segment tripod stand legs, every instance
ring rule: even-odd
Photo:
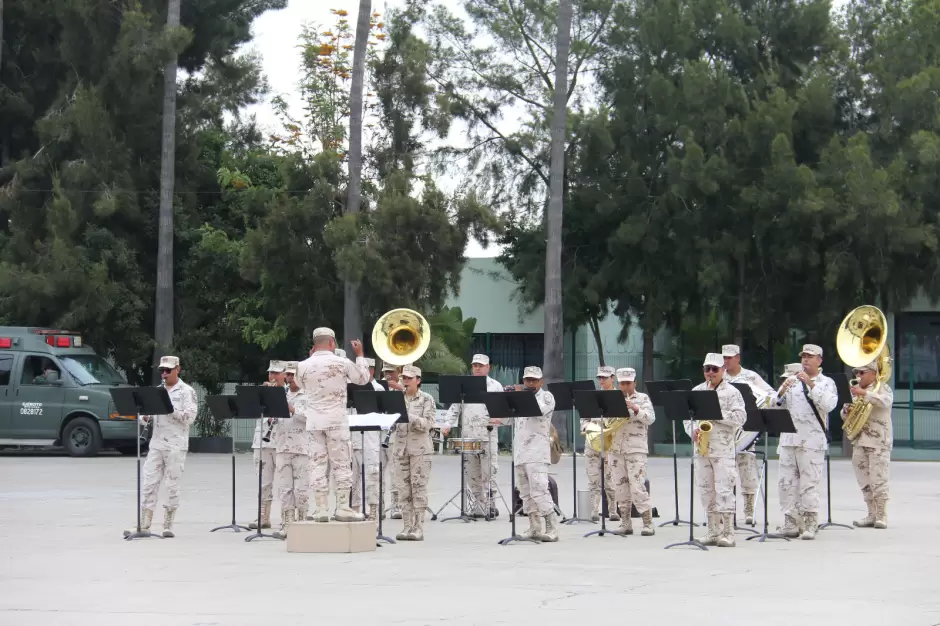
[[[235,505],[235,463],[234,440],[233,436],[233,447],[231,460],[232,480],[232,520],[230,524],[217,527],[210,530],[211,533],[219,530],[230,529],[236,532],[241,532],[241,530],[249,530],[248,527],[237,524],[236,520]],[[259,518],[259,525],[260,523],[260,516]]]
[[[844,524],[835,523],[832,521],[831,504],[831,489],[830,466],[830,458],[828,450],[825,455],[826,469],[827,497],[827,522],[818,525],[818,529],[821,530],[828,527],[839,527],[854,530],[852,526]]]
[[[708,548],[702,543],[694,538],[692,529],[697,525],[694,522],[694,496],[695,492],[694,485],[694,449],[690,467],[690,512],[689,531],[689,539],[684,542],[678,542],[667,545],[664,549],[686,545],[690,545],[701,549],[708,552]],[[675,426],[673,421],[673,432],[675,437]],[[678,506],[677,508],[677,519],[678,517]]]
[[[140,419],[138,414],[137,421],[137,456],[136,460],[137,478],[137,523],[135,531],[124,531],[123,536],[124,540],[131,540],[139,538],[163,538],[161,534],[155,534],[148,530],[141,530],[141,471],[140,448],[141,431],[140,428]]]
[[[465,523],[477,521],[466,513],[466,508],[467,492],[465,475],[466,459],[465,451],[461,448],[461,485],[459,494],[461,498],[460,515],[454,516],[440,520],[442,522],[453,520],[463,520]],[[458,494],[455,494],[445,505],[441,507],[441,510],[453,501]]]

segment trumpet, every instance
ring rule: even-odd
[[[700,435],[697,443],[698,451],[700,456],[706,456],[708,452],[710,433],[713,427],[712,421],[702,421],[699,425]]]

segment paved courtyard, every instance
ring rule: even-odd
[[[587,522],[563,526],[558,544],[496,544],[510,533],[506,510],[493,522],[427,522],[424,543],[404,542],[359,555],[287,554],[284,543],[269,538],[245,544],[246,533],[208,530],[230,519],[230,461],[228,456],[190,454],[185,471],[175,539],[122,540],[122,529],[133,525],[135,517],[135,459],[113,456],[84,460],[46,454],[5,454],[0,457],[0,623],[4,626],[146,626],[344,624],[534,624],[613,623],[722,625],[748,623],[767,625],[821,624],[926,626],[940,624],[940,463],[894,462],[888,529],[823,529],[816,541],[746,542],[742,531],[734,549],[662,548],[688,537],[687,526],[658,528],[655,537],[581,537],[598,526]],[[833,461],[833,521],[847,523],[862,515],[863,506],[848,461]],[[659,523],[674,517],[671,458],[650,460],[649,476]],[[459,458],[435,456],[430,491],[432,508],[438,509],[459,487]],[[254,519],[256,481],[249,454],[237,455],[238,519],[242,524]],[[560,488],[560,505],[567,514],[573,509],[571,458],[551,468]],[[680,516],[688,520],[688,459],[680,459]],[[770,514],[772,530],[780,521],[776,495],[776,461],[770,463]],[[499,477],[503,494],[509,499],[509,461],[502,458]],[[386,535],[398,533],[401,522],[386,520]],[[587,486],[579,457],[578,486]],[[162,523],[162,507],[155,517],[155,527]],[[697,497],[695,519],[703,519]]]

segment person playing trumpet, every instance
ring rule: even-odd
[[[800,537],[807,540],[814,540],[818,527],[819,492],[818,487],[823,472],[828,443],[828,416],[838,403],[838,394],[834,381],[821,373],[822,348],[814,344],[805,344],[800,354],[801,370],[787,379],[778,390],[776,401],[777,406],[788,409],[797,433],[781,433],[777,452],[780,460],[778,484],[779,500],[785,522],[779,532],[788,537]]]
[[[281,528],[272,535],[286,540],[289,524],[294,521],[304,521],[307,515],[311,482],[312,458],[311,460],[312,440],[311,433],[306,430],[306,424],[311,412],[309,398],[299,386],[296,379],[297,361],[286,363],[285,374],[288,386],[287,397],[290,419],[279,419],[274,437],[276,449],[276,479],[281,503]]]
[[[644,482],[647,468],[648,450],[648,428],[655,420],[655,411],[648,395],[636,391],[636,371],[632,368],[621,368],[616,370],[616,376],[620,389],[624,396],[629,413],[629,419],[614,435],[608,458],[610,468],[611,482],[615,490],[621,518],[621,530],[628,535],[633,534],[631,513],[634,505],[643,520],[642,536],[651,536],[655,534],[652,518],[652,509],[649,495],[645,488]]]
[[[598,521],[602,511],[602,501],[600,476],[601,468],[601,453],[586,444],[584,448],[585,468],[591,494],[593,507],[591,521]],[[612,521],[620,521],[621,519],[617,512],[617,499],[609,462],[604,462],[604,484],[608,505],[608,518]],[[597,370],[597,379],[601,390],[614,390],[614,380],[615,368],[608,366],[600,366]],[[585,428],[590,423],[594,423],[603,427],[603,418],[581,418],[580,425],[582,437],[586,434]]]
[[[402,371],[401,379],[405,388],[404,397],[409,420],[407,424],[396,424],[394,436],[395,446],[393,452],[398,468],[404,530],[395,537],[399,540],[409,540],[420,541],[424,540],[423,529],[428,502],[427,491],[434,449],[430,433],[435,423],[436,406],[433,397],[419,389],[421,378],[421,369],[407,364]]]
[[[275,439],[278,419],[262,417],[258,419],[254,433],[252,444],[254,468],[257,472],[261,463],[261,476],[262,504],[260,525],[263,529],[271,528],[270,518],[273,496],[276,467],[276,446]],[[262,386],[273,386],[284,387],[286,378],[286,361],[270,360],[268,371],[268,380]],[[258,529],[259,519],[249,523],[249,528]]]
[[[702,437],[706,436],[701,426],[706,422],[688,420],[684,422],[685,431],[690,434],[694,442],[695,472],[704,508],[707,514],[707,533],[700,541],[705,546],[735,547],[733,515],[735,508],[733,489],[737,478],[735,459],[735,433],[746,421],[746,412],[743,395],[724,378],[724,362],[720,353],[708,353],[703,363],[705,382],[695,387],[692,391],[713,390],[717,392],[722,419],[714,422],[708,422],[711,430],[707,433],[707,448],[702,452]]]
[[[731,383],[745,383],[750,387],[754,396],[759,402],[761,398],[769,397],[774,393],[774,389],[755,372],[742,367],[740,350],[739,346],[731,344],[721,346],[725,369],[724,379]],[[756,437],[748,450],[736,452],[736,463],[739,476],[744,503],[745,523],[754,525],[754,511],[759,478],[756,456],[752,450],[757,440]]]
[[[886,504],[889,498],[889,467],[893,441],[893,428],[891,416],[891,409],[893,402],[893,390],[885,383],[874,389],[878,373],[878,365],[876,360],[853,371],[858,383],[849,390],[858,402],[870,402],[872,407],[867,421],[853,444],[852,465],[868,511],[867,517],[852,522],[857,527],[887,528]],[[853,404],[844,404],[841,417],[846,418]]]

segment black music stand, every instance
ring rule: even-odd
[[[587,419],[629,417],[629,412],[622,390],[578,390],[573,392],[573,398],[574,404],[581,416]],[[603,536],[607,534],[622,536],[627,536],[623,531],[606,529],[606,522],[607,516],[602,507],[601,516],[601,529],[585,533],[584,538],[594,535]],[[607,499],[605,481],[605,473],[606,453],[603,435],[601,441],[601,456],[600,489],[602,498]]]
[[[439,398],[441,403],[448,404],[460,403],[460,407],[458,419],[463,434],[463,410],[465,404],[483,403],[483,397],[487,395],[486,386],[486,376],[440,376],[439,381]],[[465,476],[466,462],[466,448],[461,446],[461,483],[460,490],[461,502],[459,515],[439,520],[445,522],[451,520],[462,520],[466,522],[476,521],[476,519],[466,513],[466,480]],[[488,470],[489,482],[493,481],[492,476]],[[487,507],[491,507],[491,503],[487,503]],[[493,454],[492,449],[489,454]]]
[[[690,420],[697,421],[718,421],[722,420],[721,411],[716,390],[700,390],[698,391],[673,391],[662,393],[661,397],[667,418],[674,423],[680,421]],[[690,545],[708,551],[707,547],[693,537],[695,482],[694,484],[695,444],[693,437],[692,459],[690,465],[690,507],[689,540],[684,542],[679,542],[667,545],[665,549],[685,545]],[[694,423],[692,427],[694,433]]]
[[[512,393],[494,392],[483,393],[483,400],[491,419],[511,419],[511,427],[512,431],[511,442],[512,447],[511,456],[511,493],[515,493],[515,450],[514,431],[516,418],[541,416],[542,412],[535,397],[535,393],[527,392]],[[510,512],[511,536],[498,541],[499,545],[508,545],[515,541],[527,541],[539,544],[540,540],[519,536],[516,532],[515,520],[516,516],[510,505]]]
[[[685,379],[680,380],[648,381],[644,384],[653,405],[663,406],[660,394],[673,391],[690,391],[693,386],[691,380]],[[659,528],[671,524],[675,526],[682,524],[698,525],[688,521],[684,521],[679,518],[677,451],[676,422],[669,417],[672,428],[673,452],[674,488],[676,514],[673,520],[660,523]],[[694,463],[694,451],[690,458]]]
[[[765,495],[763,499],[764,509],[764,527],[762,533],[748,537],[744,540],[756,539],[760,542],[764,542],[768,539],[782,539],[789,541],[788,537],[779,533],[769,533],[769,527],[767,494],[768,486],[768,440],[771,433],[778,435],[782,433],[795,433],[796,431],[788,410],[784,409],[761,409],[755,419],[749,412],[745,427],[752,432],[763,432],[764,436],[763,473],[764,491]]]
[[[287,401],[286,389],[282,387],[268,386],[237,386],[236,391],[236,399],[237,413],[240,417],[250,419],[259,419],[263,416],[268,418],[287,419],[291,417]],[[263,534],[261,526],[263,457],[259,454],[258,483],[258,495],[257,499],[258,513],[258,523],[257,532],[245,538],[246,543],[261,537],[276,538],[271,534]]]
[[[743,431],[752,432],[761,432],[750,426],[762,426],[762,422],[760,414],[760,410],[757,406],[753,391],[749,385],[745,383],[729,383],[740,392],[744,400],[746,415],[746,421],[742,428]],[[733,527],[735,531],[746,531],[756,534],[759,532],[752,528],[740,527],[737,523],[737,494],[735,489],[735,510],[733,516]],[[764,501],[768,495],[764,492]]]
[[[552,393],[556,401],[555,411],[573,411],[569,428],[571,439],[572,469],[573,485],[573,513],[572,517],[561,520],[561,524],[573,524],[579,522],[593,523],[590,519],[580,517],[578,507],[578,501],[576,459],[577,455],[576,446],[576,434],[580,429],[576,427],[578,422],[574,412],[574,394],[576,390],[592,392],[595,388],[592,380],[551,383],[547,385],[548,391]]]
[[[134,415],[137,423],[137,522],[136,531],[132,533],[124,531],[124,539],[128,540],[151,537],[162,538],[163,535],[141,530],[141,478],[140,445],[141,434],[140,423],[140,415],[147,415],[151,416],[168,415],[174,412],[174,407],[164,386],[158,387],[126,387],[110,388],[109,391],[117,411],[121,415]]]
[[[357,412],[363,414],[367,413],[400,414],[395,424],[407,424],[409,420],[403,392],[396,390],[386,391],[354,391],[353,399]],[[377,536],[377,546],[381,546],[378,541],[385,541],[392,544],[397,542],[393,539],[383,535],[382,523],[384,515],[384,490],[382,454],[380,449],[379,454],[379,500]],[[362,492],[363,508],[365,509],[366,496],[365,491],[365,451],[363,442]],[[381,441],[381,448],[388,448],[390,437],[394,429],[394,425],[388,429],[385,439]],[[381,431],[380,426],[373,429]],[[370,426],[368,430],[373,430]]]
[[[838,527],[853,530],[855,529],[850,525],[836,523],[832,522],[831,503],[830,451],[831,443],[831,434],[828,430],[826,433],[827,447],[825,455],[827,491],[827,521],[817,526],[819,530],[830,527]],[[838,394],[838,401],[837,406],[841,406],[845,404],[851,404],[854,398],[851,394],[848,377],[842,372],[827,375],[834,381]]]
[[[234,424],[232,420],[237,419],[238,409],[235,396],[216,395],[207,397],[206,401],[212,414],[219,419],[229,421],[232,426],[231,477],[232,485],[232,519],[230,524],[217,527],[210,530],[210,532],[225,529],[230,529],[236,532],[250,529],[236,523],[236,489],[235,466],[235,449]]]

